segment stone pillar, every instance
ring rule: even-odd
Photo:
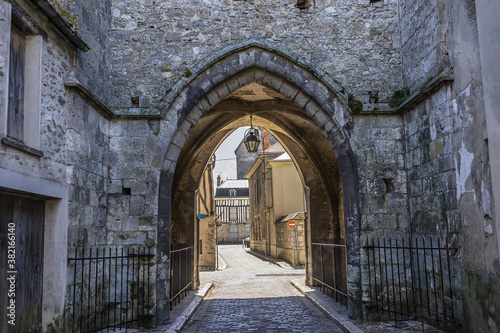
[[[500,67],[498,64],[498,57],[500,54],[500,45],[497,40],[500,35],[500,23],[497,16],[500,11],[500,3],[496,0],[484,0],[482,1],[476,1],[477,21],[479,37],[479,48],[484,96],[484,105],[486,117],[486,122],[487,132],[486,137],[488,144],[493,193],[492,198],[494,209],[500,208],[500,145],[496,143],[500,142]],[[494,221],[497,240],[500,248],[500,215],[493,211],[491,217]]]

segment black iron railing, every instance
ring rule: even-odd
[[[454,251],[449,245],[446,237],[442,244],[440,239],[423,238],[410,240],[387,239],[369,240],[365,246],[368,262],[368,278],[370,303],[368,308],[380,312],[385,313],[395,321],[398,327],[398,321],[410,320],[418,320],[440,328],[453,330],[459,325],[455,314],[453,289],[452,285],[453,271],[450,261],[450,252]]]
[[[346,245],[339,242],[334,244],[326,243],[312,243],[313,273],[313,279],[315,286],[319,287],[322,291],[343,304],[347,304],[347,277],[346,254]]]
[[[72,309],[70,321],[71,332],[93,332],[104,331],[113,328],[123,328],[127,329],[134,324],[152,318],[153,304],[151,300],[151,289],[150,278],[152,274],[151,270],[154,263],[154,256],[148,248],[115,248],[75,249],[73,257],[68,258],[70,270],[73,276],[73,286],[70,294]]]
[[[170,309],[183,299],[191,288],[192,284],[191,264],[192,248],[189,244],[181,244],[177,245],[172,245],[170,255]]]

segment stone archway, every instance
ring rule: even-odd
[[[330,216],[342,230],[347,244],[348,304],[351,315],[358,318],[360,309],[360,247],[359,240],[360,224],[358,194],[358,178],[353,155],[344,128],[349,126],[349,116],[344,103],[345,96],[339,93],[335,83],[327,78],[325,73],[291,53],[267,42],[253,39],[221,51],[199,65],[192,76],[183,78],[168,95],[162,108],[162,113],[169,122],[169,128],[173,136],[161,167],[158,220],[158,238],[157,315],[160,322],[168,318],[168,299],[163,299],[158,295],[168,295],[168,258],[170,246],[172,220],[182,220],[186,229],[194,229],[193,196],[189,189],[194,189],[209,158],[219,143],[235,128],[249,123],[247,115],[256,114],[254,124],[268,128],[290,149],[292,157],[300,169],[304,183],[310,190],[310,212],[328,211],[322,215],[311,216],[311,221],[316,217],[320,220]],[[252,84],[267,89],[270,97],[249,103],[230,95]],[[314,237],[314,227],[310,227],[309,238]]]

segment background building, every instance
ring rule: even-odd
[[[216,238],[215,209],[216,205],[214,195],[213,171],[215,166],[215,154],[207,166],[200,182],[197,193],[197,210],[199,222],[199,265],[200,269],[208,269],[212,270],[216,268]]]
[[[220,223],[218,230],[218,234],[217,238],[219,243],[241,243],[243,239],[249,235],[250,209],[248,195],[248,181],[245,179],[240,179],[236,180],[228,180],[217,186],[215,195],[216,213],[217,219]]]
[[[250,200],[251,226],[250,245],[251,249],[276,257],[282,258],[291,262],[299,263],[295,257],[297,252],[292,253],[292,249],[296,250],[298,244],[300,264],[305,264],[305,236],[304,229],[305,211],[303,187],[293,162],[279,142],[265,149],[259,156],[246,174],[250,185]],[[298,236],[292,245],[292,233],[287,224],[292,216],[296,217]]]

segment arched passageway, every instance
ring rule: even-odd
[[[246,45],[230,48],[199,67],[191,77],[180,83],[167,97],[164,111],[175,132],[162,165],[159,198],[158,251],[159,249],[157,295],[166,295],[168,288],[168,256],[171,244],[187,242],[196,245],[198,237],[194,206],[196,189],[207,162],[221,141],[237,127],[250,125],[249,116],[253,115],[254,125],[265,127],[286,147],[298,170],[305,190],[308,215],[306,225],[307,282],[312,283],[314,255],[311,250],[312,242],[344,241],[347,247],[345,280],[347,285],[349,310],[354,317],[360,309],[359,226],[357,175],[353,158],[344,128],[349,125],[348,119],[349,115],[341,100],[342,97],[317,69],[287,52],[257,41],[250,41]],[[168,318],[168,301],[158,297],[158,319]],[[196,284],[197,276],[197,262],[194,254],[192,274]]]

